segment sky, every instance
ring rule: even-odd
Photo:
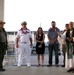
[[[6,22],[5,26],[4,26],[7,31],[18,31],[21,27],[21,22],[26,21],[27,21],[27,27],[32,31],[36,31],[40,25],[42,27],[44,31],[48,31],[48,30],[51,26],[51,21],[55,21],[56,22],[56,26],[61,30],[63,30],[65,28],[65,24],[71,22],[69,21],[73,21],[74,23],[74,0],[5,0],[4,7],[4,21]]]

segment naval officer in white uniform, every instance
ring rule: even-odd
[[[32,46],[32,35],[29,29],[26,27],[27,23],[26,21],[25,21],[21,23],[22,27],[18,32],[17,34],[16,41],[16,48],[18,48],[18,62],[17,66],[21,66],[23,61],[23,56],[27,57],[26,58],[26,64],[29,68],[31,64],[30,63],[30,54],[31,56],[30,46]]]

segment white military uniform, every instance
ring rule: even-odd
[[[23,33],[22,30],[19,30],[17,34],[17,38],[19,38],[19,42],[18,55],[18,62],[17,66],[21,66],[23,61],[23,56],[27,57],[26,58],[26,65],[29,66],[30,66],[30,53],[31,55],[30,46],[30,38],[32,38],[32,37],[31,33],[29,29],[25,29],[27,30],[23,30]]]

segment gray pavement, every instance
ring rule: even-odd
[[[48,67],[46,66],[48,63],[48,57],[49,56],[45,55],[45,61],[44,62],[45,66],[43,67],[42,66],[38,67],[36,66],[37,64],[36,56],[31,56],[31,60],[32,66],[30,67],[24,66],[24,64],[25,66],[25,61],[23,62],[23,66],[20,67],[18,67],[16,66],[16,62],[15,57],[7,57],[4,59],[8,61],[8,64],[3,67],[7,70],[4,72],[0,72],[0,75],[74,75],[74,73],[67,73],[65,69],[60,66],[59,67],[51,66],[53,67]],[[60,62],[59,60],[59,65],[63,64],[62,63],[63,57],[60,56],[59,58]],[[53,66],[54,64],[54,59],[55,59],[53,56]]]
[[[37,56],[35,55],[31,55],[31,65],[37,65]],[[44,65],[48,65],[48,55],[46,55],[48,54],[44,55]],[[63,63],[63,56],[61,56],[63,55],[59,56],[59,65],[62,65]],[[51,61],[53,61],[53,65],[55,65],[55,56],[53,56],[53,60]],[[26,60],[24,58],[22,66],[23,65],[27,65],[25,64]],[[13,64],[16,65],[16,62]]]
[[[74,75],[74,73],[67,73],[65,69],[61,67],[54,67],[56,66],[50,67],[40,67],[32,66],[29,68],[25,66],[22,66],[18,68],[19,67],[13,66],[5,66],[6,71],[4,72],[0,72],[0,75]]]

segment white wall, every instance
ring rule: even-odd
[[[4,18],[4,0],[0,0],[0,20],[3,20]]]

